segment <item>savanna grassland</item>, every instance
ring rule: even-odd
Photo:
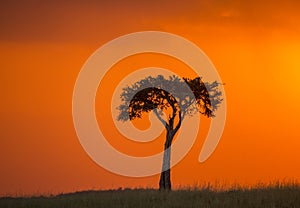
[[[117,190],[95,191],[87,191],[56,195],[57,196],[43,196],[21,197],[4,197],[0,198],[0,207],[3,208],[64,208],[93,208],[104,207],[108,208],[113,207],[141,207],[145,208],[164,207],[190,207],[213,208],[217,207],[228,208],[240,207],[245,208],[251,207],[288,208],[300,208],[300,188],[299,184],[278,184],[280,183],[266,186],[258,186],[246,189],[240,188],[235,188],[219,191],[213,190],[207,187],[199,189],[189,189],[170,191],[160,191],[152,189],[133,189]]]

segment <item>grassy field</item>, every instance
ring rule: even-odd
[[[165,207],[190,207],[213,208],[218,207],[227,208],[233,208],[237,207],[246,208],[250,207],[289,208],[300,208],[300,185],[278,185],[280,184],[266,187],[260,187],[249,189],[233,189],[225,191],[214,191],[209,189],[193,190],[179,190],[168,192],[146,189],[99,191],[88,191],[66,194],[56,195],[58,196],[20,197],[16,198],[10,197],[4,197],[0,198],[0,208],[35,208],[39,207],[44,208],[94,208],[103,207],[107,208],[114,207],[140,207],[144,208]]]

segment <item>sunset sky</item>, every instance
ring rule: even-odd
[[[223,135],[217,148],[208,160],[203,163],[198,163],[198,157],[210,123],[204,119],[196,143],[184,159],[172,169],[172,182],[174,187],[192,186],[206,182],[236,183],[243,185],[251,185],[261,182],[267,183],[276,180],[300,180],[300,133],[299,129],[300,105],[300,2],[295,0],[279,1],[240,1],[234,0],[182,1],[178,0],[166,1],[106,1],[32,1],[12,1],[1,1],[0,12],[0,58],[0,85],[1,89],[0,118],[0,195],[18,195],[47,194],[92,189],[113,189],[121,187],[158,187],[159,175],[143,178],[133,178],[117,175],[107,171],[91,160],[80,144],[74,128],[72,116],[72,98],[74,86],[81,68],[91,54],[108,41],[129,33],[149,30],[162,31],[177,34],[197,44],[211,59],[224,83],[227,100],[227,118]],[[183,77],[188,70],[185,65],[171,58],[157,54],[140,54],[123,60],[114,66],[104,79],[99,88],[99,92],[105,91],[104,98],[110,99],[117,82],[133,70],[151,65],[155,65],[173,70]],[[123,152],[134,155],[147,155],[160,150],[163,146],[164,134],[156,142],[142,146],[130,143],[117,133],[110,117],[110,102],[102,102],[98,92],[96,100],[96,108],[98,122],[106,121],[102,127],[110,143]],[[145,123],[136,122],[142,128]]]

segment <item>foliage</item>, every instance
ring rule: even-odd
[[[171,107],[173,111],[173,116],[179,115],[183,118],[187,115],[192,116],[194,113],[199,112],[208,117],[214,116],[213,112],[215,111],[221,102],[221,92],[217,87],[221,84],[216,82],[210,83],[204,83],[200,77],[192,79],[186,78],[181,79],[175,76],[171,76],[167,79],[160,75],[156,77],[149,76],[130,86],[125,87],[121,96],[122,103],[119,108],[120,112],[118,119],[123,121],[130,120],[137,118],[141,118],[143,112],[148,112],[157,109],[162,111]],[[189,89],[192,93],[187,93],[187,86]]]

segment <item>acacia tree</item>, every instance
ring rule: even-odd
[[[221,84],[217,82],[208,83],[204,83],[200,77],[197,77],[193,79],[185,78],[181,79],[175,76],[171,76],[167,79],[161,75],[154,78],[150,76],[137,82],[131,86],[124,87],[121,96],[122,103],[119,107],[120,113],[117,120],[125,121],[132,120],[136,118],[141,118],[143,113],[153,111],[164,126],[166,130],[166,138],[164,146],[164,152],[162,170],[160,177],[159,186],[159,190],[171,190],[170,169],[171,149],[171,145],[175,135],[181,126],[183,119],[187,116],[191,116],[198,112],[208,117],[214,117],[214,112],[222,101],[222,94],[218,87]],[[190,93],[185,90],[187,87]],[[166,116],[162,115],[167,112]]]

